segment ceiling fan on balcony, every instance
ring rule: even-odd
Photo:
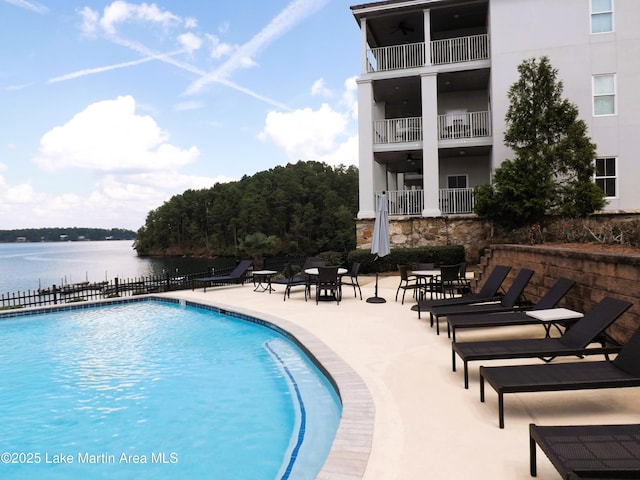
[[[404,20],[401,20],[397,25],[391,32],[391,34],[395,34],[399,32],[406,36],[408,33],[412,33],[416,30]]]

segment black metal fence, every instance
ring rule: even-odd
[[[83,282],[60,286],[52,285],[51,287],[34,290],[20,291],[13,293],[0,294],[0,309],[5,309],[57,305],[61,304],[121,297],[152,293],[156,293],[189,289],[203,287],[201,283],[195,282],[194,279],[216,275],[225,275],[231,272],[234,266],[226,268],[218,268],[203,272],[184,274],[164,275],[126,279],[117,278],[107,281],[91,283]],[[293,261],[302,264],[303,259],[288,257],[284,258],[273,258],[266,260],[263,268],[281,271],[285,263]]]
[[[116,278],[110,281],[92,283],[84,282],[60,286],[52,285],[51,287],[4,294],[0,295],[0,308],[12,308],[45,306],[76,302],[122,297],[150,293],[156,293],[194,288],[194,279],[209,276],[211,272],[202,272],[184,275],[170,276],[144,277],[129,279],[122,279]]]

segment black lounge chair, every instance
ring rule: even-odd
[[[285,286],[284,293],[284,302],[288,297],[290,299],[291,289],[295,287],[304,287],[305,301],[307,301],[307,299],[310,294],[310,282],[308,274],[294,274],[290,263],[287,263],[284,268],[284,278],[275,280],[270,283]]]
[[[537,476],[536,454],[536,443],[546,455],[563,479],[640,479],[640,424],[560,426],[539,426],[531,423],[529,427],[530,449],[530,473],[533,477]]]
[[[451,318],[447,318],[448,326],[448,331],[450,331],[453,341],[456,341],[456,329],[525,325],[537,324],[542,323],[548,336],[553,325],[561,325],[565,326],[569,323],[573,323],[576,319],[547,322],[543,322],[526,313],[527,310],[534,311],[551,309],[555,307],[558,303],[575,284],[575,281],[565,278],[559,278],[544,296],[535,304],[529,310],[528,308],[515,311],[452,316]]]
[[[464,386],[468,389],[468,361],[522,358],[540,358],[546,360],[561,356],[604,354],[608,358],[608,353],[616,353],[621,350],[619,346],[606,346],[606,342],[599,336],[632,305],[628,302],[611,298],[604,298],[587,314],[573,325],[560,338],[542,338],[463,342],[452,342],[452,370],[456,372],[456,354],[462,359],[464,367]],[[590,344],[599,341],[601,348],[587,348]]]
[[[616,358],[612,361],[592,361],[546,364],[488,367],[480,366],[480,399],[484,403],[484,387],[485,381],[494,388],[498,395],[499,424],[500,428],[504,428],[504,405],[503,398],[505,393],[534,392],[633,387],[640,386],[640,328],[633,335],[627,344],[622,347]]]
[[[431,306],[427,309],[430,314],[430,322],[432,326],[435,321],[438,336],[440,332],[439,325],[439,321],[441,317],[451,317],[456,315],[489,313],[509,311],[515,309],[528,283],[534,272],[529,269],[521,269],[514,279],[511,286],[499,302],[481,303],[476,303],[464,305],[453,305]],[[448,336],[451,336],[450,330],[448,326]]]
[[[461,305],[484,302],[494,301],[500,296],[498,293],[503,282],[511,269],[511,266],[497,265],[489,276],[479,292],[475,294],[470,293],[459,297],[445,299],[431,300],[421,300],[411,309],[417,309],[418,313],[418,318],[421,318],[421,311],[427,311],[430,306]]]
[[[244,284],[247,272],[252,264],[252,260],[242,260],[234,269],[232,272],[227,275],[215,276],[198,278],[194,279],[195,282],[204,283],[204,293],[208,284]]]

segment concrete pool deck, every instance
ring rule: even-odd
[[[308,341],[318,338],[321,349],[325,346],[342,359],[364,383],[373,401],[375,411],[363,412],[362,419],[371,419],[373,432],[370,453],[363,480],[421,480],[429,478],[530,479],[528,424],[534,423],[542,425],[640,423],[639,390],[635,388],[516,394],[505,395],[505,429],[498,429],[497,394],[487,386],[485,403],[479,401],[478,365],[489,362],[470,362],[470,387],[465,391],[460,361],[457,372],[451,371],[451,347],[444,328],[438,337],[426,318],[418,319],[416,312],[409,310],[413,302],[408,293],[404,305],[394,301],[399,276],[379,277],[379,295],[388,301],[383,304],[369,304],[364,299],[374,295],[374,277],[360,276],[363,300],[355,299],[351,287],[344,287],[342,302],[337,306],[335,301],[317,304],[313,298],[305,303],[303,291],[294,289],[290,299],[283,301],[283,287],[278,285],[273,293],[254,292],[252,285],[221,287],[173,292],[164,295],[283,319],[310,334]],[[525,336],[545,336],[541,326],[459,331],[458,341]],[[538,450],[538,479],[556,479],[560,477],[545,456]],[[338,480],[355,478],[346,471],[333,471],[327,478]],[[341,425],[357,440],[361,425]],[[492,365],[516,363],[516,361],[492,361]],[[536,363],[534,358],[517,363]]]

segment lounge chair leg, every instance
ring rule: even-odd
[[[468,389],[469,387],[468,368],[468,363],[465,359],[464,364],[464,385],[465,389]]]
[[[481,371],[480,373],[480,401],[483,402],[485,401],[484,382],[484,378]]]
[[[499,391],[498,395],[498,399],[499,419],[499,428],[502,429],[504,428],[504,406],[503,393]]]
[[[456,370],[456,355],[455,351],[452,345],[452,371],[455,372]]]
[[[532,436],[530,434],[530,474],[533,478],[537,476],[537,471],[536,448],[536,443]]]

